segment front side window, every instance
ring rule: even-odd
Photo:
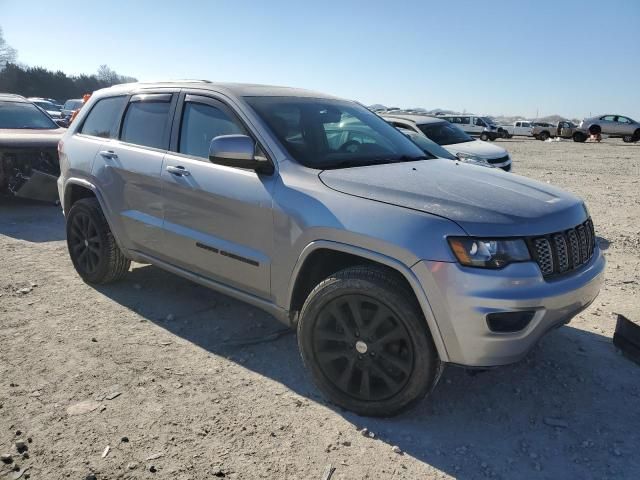
[[[80,130],[82,134],[105,138],[117,138],[117,124],[122,110],[126,101],[126,97],[120,96],[106,98],[99,100],[93,107],[87,116]]]
[[[485,127],[486,125],[482,118],[476,117],[474,122],[476,126],[478,126]]]
[[[458,127],[446,122],[438,123],[423,124],[419,125],[420,130],[424,133],[425,136],[434,142],[439,145],[449,145],[475,141],[470,136]]]
[[[120,139],[125,142],[143,146],[161,149],[167,148],[166,135],[166,131],[169,120],[169,115],[170,103],[167,101],[141,101],[130,103],[124,118],[121,135]]]
[[[35,129],[39,130],[50,129],[55,129],[60,128],[48,116],[31,103],[21,102],[2,101],[0,104],[0,129]]]
[[[208,158],[209,154],[209,147],[212,139],[218,136],[234,134],[246,134],[245,130],[239,123],[235,121],[224,111],[220,108],[207,104],[191,102],[186,102],[184,108],[182,118],[178,152],[199,157]]]
[[[423,159],[425,154],[411,141],[391,125],[365,108],[352,102],[330,99],[301,98],[297,97],[245,97],[248,103],[295,160],[308,167],[319,169],[355,167],[374,164]]]
[[[527,128],[531,127],[531,124],[528,122],[522,122],[522,127]]]

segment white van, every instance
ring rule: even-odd
[[[447,114],[443,115],[438,115],[437,118],[442,119],[454,124],[471,136],[478,137],[484,141],[488,140],[493,141],[499,137],[498,127],[489,117],[470,114]]]

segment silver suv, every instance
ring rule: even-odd
[[[194,81],[122,85],[95,92],[60,143],[59,195],[66,215],[68,249],[75,268],[86,282],[97,285],[124,277],[132,261],[149,263],[264,309],[286,324],[297,327],[301,355],[318,387],[336,404],[363,415],[390,415],[405,409],[433,389],[445,363],[474,367],[491,367],[519,361],[548,330],[566,323],[595,299],[601,286],[605,262],[597,244],[591,220],[583,201],[559,189],[500,170],[439,158],[423,151],[395,128],[359,104],[308,91],[287,88]]]

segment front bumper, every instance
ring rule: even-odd
[[[488,367],[514,363],[523,358],[545,333],[568,322],[596,298],[604,280],[605,259],[597,247],[594,255],[588,264],[564,277],[551,280],[544,280],[538,266],[533,262],[512,264],[500,270],[493,270],[464,267],[457,263],[422,261],[413,266],[413,270],[424,288],[446,349],[449,362],[469,367]],[[490,330],[486,318],[490,312],[536,311],[533,318],[524,329],[513,333],[498,333]]]

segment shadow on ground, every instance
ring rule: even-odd
[[[172,333],[216,355],[224,357],[286,386],[300,395],[327,406],[357,426],[375,432],[377,440],[400,447],[404,453],[458,478],[517,478],[533,477],[556,478],[640,478],[640,465],[637,454],[640,444],[640,377],[636,366],[618,354],[608,338],[568,326],[550,333],[526,359],[518,364],[471,376],[459,368],[448,367],[432,396],[410,411],[391,419],[363,418],[327,404],[307,378],[298,354],[295,335],[287,335],[272,341],[242,346],[232,344],[281,331],[282,325],[261,311],[151,266],[142,266],[133,269],[123,282],[98,288],[100,292]]]
[[[11,197],[0,197],[0,235],[35,243],[65,240],[64,217],[60,206],[49,203],[33,201]]]

